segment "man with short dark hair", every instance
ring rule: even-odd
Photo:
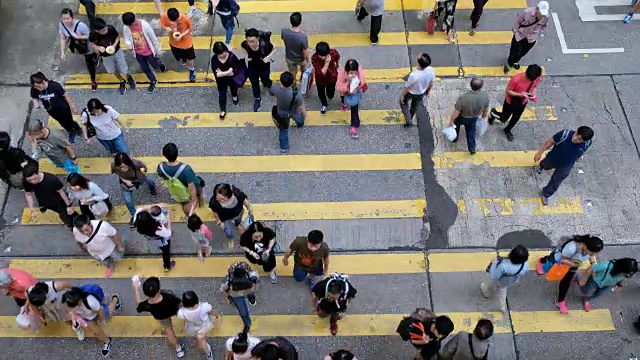
[[[306,116],[306,111],[303,99],[298,89],[294,88],[294,75],[287,70],[280,75],[280,84],[276,84],[271,87],[270,92],[276,99],[276,104],[272,110],[274,120],[278,123],[279,133],[279,143],[281,152],[286,154],[289,150],[289,142],[288,131],[290,119],[294,120],[298,128],[303,127]]]
[[[94,24],[95,30],[91,31],[89,36],[89,40],[93,45],[93,50],[100,54],[102,61],[107,72],[114,75],[120,82],[119,90],[122,95],[126,92],[126,83],[128,82],[130,88],[135,90],[136,86],[135,81],[129,72],[125,57],[120,45],[120,36],[117,30],[112,25],[108,25],[102,18],[96,18]]]
[[[295,12],[290,15],[290,21],[291,27],[282,29],[281,32],[281,37],[284,43],[285,51],[285,56],[288,70],[293,76],[295,85],[297,80],[298,68],[303,73],[309,64],[309,48],[307,35],[303,32],[301,26],[302,20],[302,16],[299,12]]]
[[[535,155],[533,160],[536,162],[540,161],[540,164],[535,168],[539,175],[545,170],[555,169],[555,170],[548,183],[541,191],[543,205],[549,205],[549,199],[558,189],[563,181],[570,173],[576,161],[580,159],[592,144],[592,139],[594,135],[594,131],[588,126],[579,126],[576,131],[567,129],[558,132],[545,142]],[[541,162],[542,155],[551,148]]]
[[[251,355],[258,360],[298,360],[298,353],[296,349],[288,340],[283,337],[275,337],[273,338],[263,340],[254,347],[251,351]]]
[[[166,180],[175,177],[187,188],[189,195],[189,200],[185,202],[181,202],[184,214],[188,217],[194,209],[199,205],[204,203],[202,181],[194,172],[190,165],[178,161],[178,149],[176,144],[170,142],[164,145],[162,149],[162,154],[168,160],[158,164],[157,173],[159,177]]]
[[[417,67],[410,73],[404,88],[401,93],[400,100],[400,105],[405,118],[405,126],[412,126],[413,124],[412,120],[416,113],[419,104],[422,103],[423,97],[430,94],[433,88],[433,84],[435,80],[435,72],[431,64],[431,59],[429,55],[425,53],[421,53],[417,59]],[[409,108],[409,100],[411,104]]]
[[[193,46],[192,33],[193,25],[188,16],[179,12],[176,8],[169,8],[166,13],[161,15],[160,25],[164,31],[168,33],[170,47],[175,59],[188,67],[189,71],[189,82],[196,82],[195,62],[196,54]]]
[[[328,273],[330,249],[328,245],[323,240],[324,234],[319,230],[311,230],[307,236],[299,236],[294,239],[285,252],[283,259],[283,265],[288,266],[288,260],[291,255],[294,255],[294,262],[293,277],[298,282],[302,282],[309,275],[313,286],[323,275]]]
[[[106,267],[105,272],[105,277],[111,277],[115,269],[115,265],[119,262],[124,252],[124,248],[121,237],[110,223],[100,220],[91,220],[85,215],[78,215],[73,221],[74,228],[73,231],[74,236],[81,250],[88,253],[99,262]]]
[[[472,334],[465,331],[460,331],[440,350],[438,359],[445,360],[466,360],[489,359],[493,359],[493,356],[490,356],[491,343],[489,339],[492,337],[494,330],[491,320],[485,319],[480,319],[477,324]]]
[[[270,89],[272,86],[272,81],[270,78],[270,65],[274,47],[269,40],[271,33],[262,33],[254,28],[246,29],[245,36],[246,40],[241,43],[241,48],[246,52],[245,61],[247,65],[249,79],[251,83],[254,100],[253,112],[259,112],[261,105],[261,96],[260,81],[262,81],[263,86]]]
[[[38,162],[29,162],[23,169],[24,182],[23,183],[25,198],[32,220],[37,217],[34,199],[34,194],[40,210],[43,214],[47,210],[51,210],[57,212],[60,218],[70,231],[73,226],[72,222],[73,218],[77,214],[72,204],[65,191],[63,183],[54,175],[48,173],[40,172]]]
[[[148,91],[153,92],[157,84],[157,79],[151,68],[162,72],[166,71],[165,65],[160,62],[159,58],[162,53],[161,46],[152,27],[146,20],[137,18],[133,12],[127,12],[122,15],[124,41],[127,46],[133,53],[140,67],[150,81]]]
[[[26,164],[33,161],[22,149],[11,145],[11,139],[10,134],[4,131],[0,131],[0,177],[6,184],[18,189],[23,189],[23,178],[22,171]]]
[[[441,315],[434,318],[430,317],[426,318],[418,324],[411,326],[410,330],[411,334],[410,339],[411,344],[419,350],[419,353],[416,359],[431,360],[437,355],[441,347],[441,341],[445,339],[454,329],[454,324],[448,316]]]
[[[471,90],[460,96],[456,102],[455,107],[450,118],[449,126],[455,125],[457,136],[454,142],[458,140],[461,126],[465,126],[468,150],[472,155],[476,153],[476,124],[479,117],[486,119],[489,114],[489,97],[487,93],[482,91],[483,81],[480,77],[473,77],[470,83]]]
[[[335,336],[338,331],[338,326],[337,321],[343,318],[347,308],[355,297],[357,293],[356,289],[349,280],[349,275],[334,273],[328,277],[316,283],[311,290],[311,309],[321,318],[329,318],[330,328],[331,334]]]

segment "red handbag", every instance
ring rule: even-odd
[[[426,25],[426,31],[429,35],[433,35],[435,31],[436,19],[436,12],[434,11],[432,11],[427,20]]]

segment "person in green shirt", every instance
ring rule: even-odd
[[[619,290],[622,286],[622,281],[626,278],[631,276],[638,271],[638,264],[636,260],[632,258],[623,258],[602,262],[604,263],[594,264],[583,273],[579,273],[577,278],[580,289],[583,295],[583,302],[584,310],[588,312],[592,309],[590,301],[595,299],[608,289],[613,288],[612,291]]]
[[[311,230],[307,236],[297,236],[286,251],[283,258],[283,265],[288,267],[288,260],[291,255],[294,255],[294,262],[293,277],[298,282],[304,281],[308,274],[311,276],[312,284],[318,279],[319,280],[323,275],[328,273],[330,248],[323,240],[323,233],[319,230]]]

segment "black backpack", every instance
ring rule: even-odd
[[[254,282],[250,279],[249,270],[244,266],[236,266],[229,271],[229,283],[231,290],[236,291],[241,291],[250,289],[254,286]]]
[[[270,40],[272,35],[272,32],[268,31],[260,31],[259,34],[258,38],[259,42],[259,49],[262,55],[265,56],[269,54],[270,54],[273,49],[273,45],[272,45]]]
[[[415,324],[427,322],[431,319],[436,318],[435,313],[427,309],[419,308],[409,316],[403,318],[398,325],[396,331],[400,336],[403,341],[409,341],[411,338],[411,333]],[[421,311],[425,315],[423,316],[420,315]]]

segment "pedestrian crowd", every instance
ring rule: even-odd
[[[117,177],[121,194],[130,216],[129,225],[145,238],[148,245],[160,249],[165,275],[177,265],[171,258],[172,223],[176,216],[164,202],[137,208],[133,195],[144,185],[153,197],[158,193],[152,170],[184,213],[199,262],[210,256],[214,234],[195,211],[205,205],[205,183],[188,164],[179,161],[178,147],[170,141],[160,151],[165,159],[154,170],[130,155],[118,110],[93,97],[80,110],[61,84],[38,72],[30,77],[33,106],[42,107],[65,131],[49,127],[41,120],[30,121],[27,133],[32,155],[12,145],[7,132],[0,132],[0,178],[11,186],[23,190],[31,218],[53,210],[71,231],[79,247],[105,267],[105,277],[111,277],[126,250],[120,233],[105,219],[114,209],[109,196],[98,184],[81,174],[74,145],[78,136],[88,143],[98,142],[113,158],[110,171]],[[211,65],[218,92],[220,119],[227,117],[227,89],[235,106],[240,101],[238,90],[248,79],[251,83],[254,111],[261,111],[263,85],[276,100],[270,112],[279,132],[278,140],[281,153],[289,152],[289,123],[303,128],[307,115],[305,100],[314,81],[321,104],[320,114],[325,116],[337,91],[341,111],[350,111],[350,137],[359,137],[361,101],[368,89],[365,70],[357,59],[344,59],[327,41],[318,42],[311,55],[300,12],[290,14],[290,27],[281,30],[287,68],[274,85],[270,77],[274,51],[270,32],[247,28],[240,50],[235,52],[230,47],[240,6],[235,0],[211,0],[207,13],[219,16],[226,33],[225,41],[213,43]],[[208,205],[216,224],[232,246],[237,232],[246,260],[232,263],[219,290],[223,298],[236,308],[244,327],[225,343],[227,359],[298,359],[297,350],[286,338],[259,339],[251,335],[252,322],[248,306],[256,306],[261,279],[251,265],[261,266],[272,284],[277,283],[276,232],[255,218],[249,196],[234,184],[221,183],[214,185]],[[62,9],[59,30],[62,58],[69,52],[84,56],[93,91],[97,91],[96,69],[100,64],[118,80],[120,94],[137,87],[127,65],[120,35],[149,80],[148,91],[153,92],[158,84],[155,72],[168,70],[160,57],[162,49],[151,24],[130,12],[122,14],[123,32],[96,16],[93,1],[83,0],[90,20],[88,25],[75,18],[72,9]],[[81,341],[88,329],[102,344],[102,355],[109,355],[112,341],[103,325],[124,306],[116,293],[109,300],[99,285],[37,280],[22,270],[9,268],[0,270],[0,286],[21,307],[16,320],[22,328],[36,330],[49,321],[68,322]],[[539,260],[537,273],[560,283],[557,304],[561,313],[567,314],[566,293],[574,282],[581,288],[584,311],[592,310],[591,301],[609,289],[618,290],[624,278],[632,276],[639,268],[635,259],[623,258],[598,263],[595,258],[604,246],[601,239],[587,234],[563,239],[551,253]],[[489,124],[508,123],[503,131],[508,141],[515,141],[513,131],[528,103],[538,101],[537,87],[543,79],[543,68],[533,63],[509,80],[502,109],[492,108],[481,78],[471,78],[470,90],[457,99],[445,134],[452,141],[458,141],[461,127],[465,128],[468,149],[471,155],[476,153],[476,138]],[[311,309],[317,316],[328,319],[331,335],[338,334],[338,324],[358,292],[347,274],[330,272],[330,249],[321,230],[312,230],[305,236],[297,236],[285,251],[281,266],[288,266],[293,255],[293,280],[309,283]],[[216,309],[191,290],[179,296],[161,287],[158,277],[141,278],[137,275],[131,280],[138,313],[150,313],[159,323],[178,359],[185,355],[185,346],[178,341],[173,325],[174,317],[184,321],[186,333],[196,338],[198,347],[207,359],[213,359],[213,350],[205,337],[220,318]],[[418,350],[417,359],[491,359],[496,349],[490,344],[494,326],[490,319],[479,319],[472,333],[460,331],[441,347],[441,342],[455,330],[451,318],[420,308],[400,321],[396,332]],[[595,132],[587,126],[555,132],[534,156],[537,171],[554,170],[548,184],[540,191],[545,206],[591,144]],[[529,271],[529,252],[519,244],[504,258],[499,256],[487,266],[487,277],[479,286],[481,296],[496,300],[500,311],[507,313],[507,290]],[[198,10],[193,1],[186,15],[171,7],[165,13],[157,0],[161,27],[168,35],[172,55],[187,68],[189,81],[196,82],[191,18]],[[515,21],[513,41],[503,70],[521,69],[520,63],[547,25],[549,5],[545,0],[523,11]],[[414,125],[414,118],[433,91],[436,74],[429,55],[421,52],[397,100],[408,126]],[[370,41],[376,46],[381,29],[384,0],[357,0],[356,7],[357,22],[371,16]],[[445,36],[455,42],[454,18],[457,0],[437,1],[431,16],[440,20]],[[43,156],[67,173],[66,185],[55,175],[41,171],[38,160]],[[485,0],[474,1],[471,35],[476,33]],[[350,351],[339,350],[324,359],[356,359]],[[76,123],[73,114],[81,115]]]

